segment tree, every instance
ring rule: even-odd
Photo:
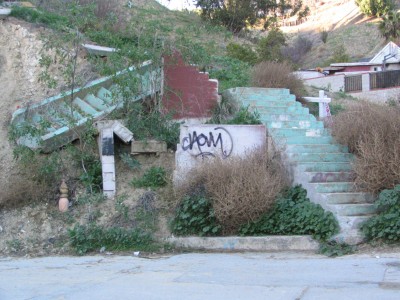
[[[282,31],[281,32],[277,27],[269,32],[268,36],[261,39],[260,40],[257,46],[257,50],[259,61],[268,61],[281,62],[285,59],[282,54],[282,47],[286,45],[286,39]]]
[[[201,9],[201,16],[205,19],[210,20],[215,23],[224,26],[229,30],[236,33],[248,26],[253,26],[259,21],[264,21],[265,28],[269,26],[272,23],[276,23],[277,16],[286,14],[287,10],[295,8],[296,14],[299,10],[299,3],[302,7],[301,0],[295,1],[292,6],[291,1],[283,0],[194,0],[197,7]]]
[[[366,15],[369,16],[381,16],[387,13],[391,10],[393,9],[394,5],[392,0],[355,0],[355,2],[359,7],[361,12]]]
[[[383,16],[381,21],[379,23],[379,29],[383,37],[387,40],[392,39],[396,39],[400,37],[400,12],[390,11],[387,15]]]

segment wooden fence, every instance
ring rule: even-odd
[[[400,86],[400,70],[392,70],[390,71],[385,71],[373,73],[370,74],[370,89],[376,89],[394,87]]]
[[[349,92],[362,91],[362,75],[354,75],[350,76],[345,76],[345,92]]]

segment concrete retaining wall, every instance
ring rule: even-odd
[[[178,183],[180,179],[185,177],[188,172],[205,160],[217,157],[224,159],[228,159],[234,156],[244,156],[255,148],[264,147],[266,150],[266,129],[264,125],[206,125],[181,125],[180,138],[180,144],[177,145],[177,150],[175,156],[176,169],[174,175],[174,181]]]

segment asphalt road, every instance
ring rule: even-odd
[[[400,299],[400,253],[376,255],[354,255],[337,258],[327,258],[319,255],[287,253],[237,253],[229,254],[207,253],[191,253],[150,259],[132,256],[47,257],[30,259],[0,258],[0,300],[35,299],[219,299],[305,299],[380,299]]]

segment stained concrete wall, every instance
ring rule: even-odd
[[[174,56],[164,57],[164,72],[165,80],[163,100],[163,107],[169,112],[173,112],[174,119],[193,118],[201,118],[210,117],[212,110],[217,104],[219,99],[218,92],[218,80],[209,79],[209,74],[200,72],[197,67],[185,64],[183,60],[179,54],[175,53]]]
[[[175,156],[175,163],[174,182],[179,183],[181,179],[185,177],[189,171],[202,163],[203,161],[219,157],[227,160],[232,157],[237,156],[243,157],[255,148],[264,147],[266,150],[266,129],[264,125],[203,125],[181,125],[180,138],[180,142],[177,146],[177,150]]]
[[[398,88],[392,88],[382,89],[372,90],[360,92],[353,92],[349,93],[350,95],[359,99],[362,99],[378,103],[384,103],[390,100],[398,101],[400,97],[400,87],[396,87]]]
[[[310,86],[314,86],[321,89],[328,90],[333,92],[344,91],[345,80],[344,79],[345,75],[344,74],[340,74],[338,75],[334,75],[322,77],[305,79],[304,82],[305,84]]]

